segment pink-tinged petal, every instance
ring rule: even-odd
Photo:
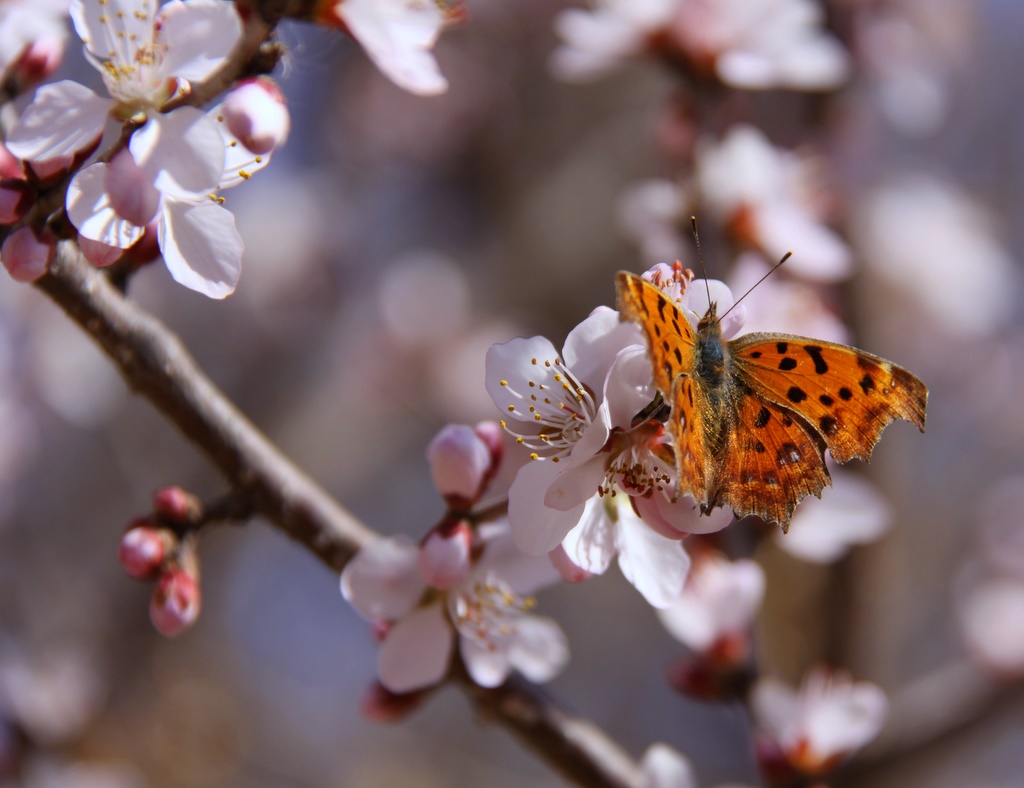
[[[594,312],[569,332],[563,348],[563,363],[577,378],[595,392],[602,391],[606,377],[619,352],[630,345],[643,345],[643,338],[638,327],[630,321],[622,322],[617,312],[612,310]]]
[[[734,304],[735,300],[731,290],[723,281],[714,279],[709,280],[695,279],[687,285],[685,304],[691,318],[695,317],[699,320],[708,310],[711,303],[715,303],[717,307],[717,313],[719,317],[726,313]]]
[[[551,618],[527,615],[520,618],[515,625],[516,630],[512,640],[508,647],[507,658],[512,667],[532,682],[539,683],[549,681],[562,671],[568,663],[570,654],[567,639],[561,627]]]
[[[844,691],[833,691],[832,697],[815,705],[806,716],[806,726],[810,746],[823,763],[835,756],[848,754],[872,740],[880,731],[888,712],[888,699],[880,688],[868,682],[857,682]]]
[[[128,149],[121,149],[109,162],[104,172],[104,187],[109,199],[111,206],[118,215],[137,226],[143,227],[153,221],[161,205],[161,193],[153,185],[152,181],[146,173],[136,165]]]
[[[799,697],[796,691],[780,681],[771,677],[766,677],[759,680],[752,691],[751,702],[753,712],[759,724],[773,740],[784,746],[787,739],[791,737],[794,729],[799,723],[801,708]]]
[[[419,573],[417,563],[419,550],[406,536],[398,536],[371,541],[345,567],[341,576],[341,593],[365,620],[374,621],[382,620],[388,621],[400,618],[413,609],[426,589],[426,585]]]
[[[591,574],[603,575],[617,552],[615,526],[608,514],[604,497],[595,495],[587,501],[580,523],[567,534],[561,545],[570,561],[578,567]]]
[[[559,575],[546,556],[526,554],[517,547],[507,521],[501,520],[480,525],[477,530],[478,536],[485,545],[484,553],[476,567],[476,574],[485,574],[490,571],[501,577],[513,591],[519,594],[530,594],[559,582]]]
[[[563,580],[567,582],[575,584],[583,582],[591,577],[591,573],[579,567],[572,561],[564,548],[564,540],[563,544],[551,551],[548,556],[551,563]]]
[[[644,520],[653,528],[667,536],[666,528],[681,534],[705,534],[720,531],[733,521],[733,512],[726,508],[716,508],[704,516],[690,496],[680,496],[674,503],[662,494],[656,492],[647,498],[636,501]]]
[[[834,232],[819,222],[805,209],[792,203],[781,202],[774,204],[764,204],[755,214],[756,233],[760,244],[769,259],[780,259],[788,250],[794,253],[784,267],[790,272],[814,281],[829,283],[840,281],[848,277],[853,271],[852,252],[845,242]]]
[[[605,456],[598,455],[582,463],[569,463],[553,481],[543,497],[544,506],[561,511],[574,510],[599,493],[598,489],[605,480]]]
[[[476,641],[466,638],[460,638],[460,652],[467,671],[474,682],[483,687],[497,687],[505,681],[511,669],[506,650],[499,648],[491,648]]]
[[[671,635],[695,651],[702,651],[710,647],[722,636],[745,631],[752,624],[763,598],[765,583],[764,571],[752,560],[729,561],[722,558],[706,557],[697,560],[689,575],[682,597],[670,608],[659,611],[659,617]]]
[[[604,403],[607,407],[608,419],[611,426],[627,429],[631,426],[633,417],[650,404],[654,396],[651,363],[643,344],[629,346],[618,353],[607,376],[604,391]]]
[[[396,623],[390,630],[380,646],[378,657],[378,676],[381,684],[394,693],[408,692],[434,685],[443,679],[447,673],[452,651],[453,632],[446,617],[442,603],[435,603],[426,607],[418,609]]]
[[[207,113],[208,117],[215,122],[224,140],[224,170],[218,185],[219,190],[232,188],[250,179],[254,174],[267,166],[271,160],[273,151],[258,155],[251,152],[230,130],[222,110],[223,104],[216,106]]]
[[[122,249],[128,248],[143,236],[146,228],[137,226],[117,215],[111,205],[105,186],[106,163],[96,163],[78,172],[71,181],[68,187],[66,206],[69,219],[82,236],[104,244]]]
[[[873,485],[858,475],[840,470],[832,470],[834,486],[824,489],[821,499],[809,498],[797,507],[788,534],[776,534],[776,542],[781,548],[795,557],[814,563],[830,563],[842,557],[852,545],[870,542],[882,536],[887,530],[891,521],[891,508]]]
[[[337,6],[337,12],[348,28],[380,70],[400,87],[421,95],[434,95],[445,92],[448,86],[447,81],[441,74],[434,56],[429,51],[435,42],[444,24],[444,15],[436,2],[409,3],[405,0],[345,0]]]
[[[530,382],[535,382],[542,372],[537,366],[558,358],[557,350],[548,339],[540,336],[529,338],[516,338],[504,343],[494,345],[487,351],[485,361],[485,386],[493,401],[504,417],[509,418],[513,409],[525,409],[523,398],[512,392],[522,393],[531,390]]]
[[[84,257],[96,267],[105,267],[111,265],[122,257],[124,250],[89,238],[80,234],[78,239],[78,243]]]
[[[224,298],[235,290],[240,274],[243,245],[236,228],[233,213],[212,202],[195,204],[165,199],[159,227],[159,243],[165,262],[174,280],[191,289],[215,299]]]
[[[168,77],[177,77],[193,81],[202,81],[219,69],[242,38],[242,24],[234,3],[221,0],[189,0],[189,2],[171,2],[162,7],[158,15],[161,39],[168,46],[162,66],[163,73]]]
[[[636,516],[629,505],[620,505],[617,533],[618,543],[618,562],[623,575],[645,598],[654,608],[668,608],[679,599],[690,567],[690,558],[679,541],[666,539],[649,528]]]
[[[66,80],[39,87],[34,100],[24,111],[6,141],[7,149],[22,160],[44,162],[57,158],[68,157],[97,143],[103,133],[108,112],[113,105],[111,100],[99,96],[89,89],[73,81]]]
[[[655,743],[648,748],[641,759],[640,766],[642,772],[639,788],[699,788],[695,773],[689,760],[669,745],[662,743]]]
[[[156,114],[138,131],[132,136],[129,146],[133,159],[149,176],[157,189],[169,196],[182,197],[202,197],[216,189],[224,169],[225,157],[225,143],[216,123],[195,107],[184,106],[166,114]]]
[[[517,547],[525,553],[533,555],[544,555],[561,543],[567,533],[577,524],[584,511],[584,501],[580,502],[578,506],[564,511],[547,507],[544,503],[545,494],[559,472],[558,466],[548,461],[540,460],[527,463],[518,473],[509,490],[509,524]]]

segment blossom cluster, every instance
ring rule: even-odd
[[[45,3],[11,3],[0,8],[0,62],[5,74],[17,72],[25,80],[51,75],[59,63],[64,41],[64,16],[69,14],[89,62],[101,74],[106,96],[70,79],[41,86],[5,140],[4,175],[11,176],[0,185],[0,222],[13,226],[1,252],[4,265],[15,280],[32,281],[46,273],[57,238],[43,225],[26,221],[39,193],[67,180],[65,213],[76,231],[83,255],[101,267],[125,258],[138,265],[160,254],[175,281],[208,297],[221,299],[234,291],[240,278],[243,243],[221,191],[242,183],[269,163],[272,153],[288,139],[290,119],[282,92],[270,77],[249,78],[233,86],[222,102],[206,111],[198,107],[209,99],[196,89],[223,70],[243,40],[243,20],[234,3],[227,0],[173,0],[160,6],[153,0],[49,0]],[[346,0],[322,5],[317,20],[344,29],[364,45],[376,64],[401,86],[424,95],[442,92],[447,86],[430,51],[443,27],[458,16],[435,2]],[[84,169],[98,149],[113,120],[117,140]]]

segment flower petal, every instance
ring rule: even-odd
[[[341,574],[341,589],[343,597],[353,606],[362,617],[370,621],[391,621],[406,615],[419,601],[427,587],[418,570],[418,548],[405,535],[371,541],[348,562]]]
[[[562,542],[562,547],[569,558],[574,564],[592,574],[603,574],[616,554],[616,526],[609,517],[602,497],[594,495],[587,502],[578,525],[571,530]]]
[[[630,345],[643,345],[643,339],[638,326],[630,321],[622,322],[618,313],[612,310],[595,311],[570,331],[564,344],[562,358],[564,364],[577,378],[595,392],[602,392],[606,377],[619,352]]]
[[[145,228],[136,226],[117,215],[111,206],[105,187],[105,174],[108,164],[96,163],[79,171],[69,183],[66,201],[66,208],[70,221],[84,237],[107,245],[124,249],[129,247],[143,236]]]
[[[547,461],[540,460],[527,463],[519,471],[509,490],[509,522],[516,545],[523,552],[533,555],[544,555],[559,545],[567,534],[578,522],[584,511],[584,500],[577,506],[567,510],[557,510],[544,505],[544,495],[559,472],[558,465]]]
[[[620,568],[627,580],[656,608],[667,608],[679,600],[690,566],[690,558],[679,541],[667,539],[651,530],[634,514],[630,505],[619,504],[618,530],[618,560]]]
[[[435,95],[447,90],[448,82],[441,74],[435,59],[430,50],[444,25],[444,16],[437,2],[410,3],[405,0],[344,0],[338,7],[338,12],[352,34],[383,73],[402,88],[421,95]]]
[[[546,555],[529,555],[521,551],[516,545],[507,521],[500,520],[490,523],[481,524],[477,530],[477,534],[486,546],[483,554],[475,568],[475,574],[485,574],[491,570],[503,579],[514,592],[521,594],[531,594],[541,589],[555,584],[561,576]]]
[[[161,40],[167,43],[167,50],[161,67],[165,75],[178,77],[193,81],[202,81],[212,74],[222,65],[242,38],[242,24],[234,3],[221,0],[191,0],[187,2],[171,2],[162,7],[158,15],[158,22]]]
[[[446,675],[451,657],[453,634],[441,603],[435,603],[415,611],[395,624],[381,643],[378,658],[378,679],[387,689],[396,693],[409,692],[436,684]]]
[[[490,648],[476,641],[462,637],[460,641],[460,652],[467,671],[475,683],[484,687],[496,687],[502,684],[508,676],[510,668],[507,652],[500,648]]]
[[[562,463],[564,469],[553,480],[543,497],[544,506],[561,511],[574,510],[596,495],[599,487],[605,479],[605,455],[596,455],[582,463]],[[588,434],[596,431],[596,425],[588,429]]]
[[[154,36],[153,10],[157,4],[152,0],[145,0],[134,7],[124,0],[115,0],[114,4],[92,0],[72,0],[68,10],[76,30],[88,53],[98,60],[114,59],[122,63],[132,63],[135,51],[152,43]]]
[[[173,278],[182,285],[213,298],[222,299],[234,291],[240,275],[243,244],[236,228],[233,213],[212,202],[195,204],[170,199],[165,196],[158,234],[159,245],[166,264]]]
[[[536,683],[546,682],[562,671],[569,661],[569,649],[566,636],[561,628],[553,619],[531,615],[525,615],[516,622],[516,633],[508,649],[508,662],[519,672],[529,680]]]
[[[536,336],[531,338],[516,338],[504,343],[494,345],[487,351],[485,361],[485,386],[497,408],[504,414],[508,414],[512,409],[522,407],[523,399],[511,393],[528,391],[537,376],[537,365],[559,357],[553,344],[546,337]]]
[[[65,80],[40,87],[37,91],[34,100],[24,111],[6,141],[7,148],[17,157],[29,161],[44,161],[63,156],[70,156],[98,142],[103,133],[108,112],[113,105],[112,101],[73,81]]]
[[[642,344],[628,346],[617,354],[606,379],[604,391],[604,403],[607,407],[608,419],[611,426],[627,429],[631,426],[633,417],[651,403],[654,397],[651,363]]]
[[[129,146],[133,159],[151,178],[156,188],[170,196],[198,198],[212,192],[217,186],[224,170],[225,158],[225,143],[216,123],[197,108],[185,106],[166,114],[157,113],[138,131],[132,136]]]

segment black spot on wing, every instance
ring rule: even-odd
[[[788,342],[778,342],[776,347],[779,354],[785,354],[788,349]]]
[[[660,338],[661,336],[661,331],[660,324],[656,323],[655,322],[653,327],[656,337]]]
[[[820,419],[819,425],[823,433],[828,436],[831,437],[835,435],[838,429],[838,424],[835,418],[829,416],[825,416]]]
[[[841,387],[838,393],[840,398],[844,401],[848,401],[853,397],[852,392],[849,388],[845,387]]]
[[[814,362],[816,374],[823,374],[827,372],[829,368],[822,355],[822,347],[814,345],[805,345],[803,348]]]
[[[826,394],[819,395],[819,400],[822,404],[826,406],[830,406],[834,404],[834,399],[830,396]]]
[[[667,304],[667,300],[663,295],[659,294],[657,297],[657,309],[660,317],[664,322],[665,316],[664,311]]]
[[[871,391],[875,389],[875,384],[873,379],[870,374],[865,374],[859,383],[860,387],[866,396]]]
[[[776,456],[776,460],[779,467],[792,463],[799,462],[803,457],[795,443],[789,442],[782,444],[779,449]]]
[[[796,403],[801,402],[807,398],[807,395],[805,391],[799,387],[793,385],[787,392],[787,397],[791,402]]]
[[[683,360],[681,352],[678,347],[674,349],[674,354],[678,363],[681,365]]]
[[[754,426],[757,428],[762,428],[766,426],[770,419],[770,412],[766,407],[762,407],[754,421]]]
[[[796,360],[790,357],[785,357],[779,362],[778,369],[784,371],[789,371],[796,368],[797,364]]]
[[[755,358],[756,359],[761,357],[763,352],[759,351],[754,351],[750,354],[751,358]]]

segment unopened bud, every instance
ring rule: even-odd
[[[153,496],[154,509],[160,514],[175,522],[182,523],[189,523],[197,520],[202,516],[203,506],[199,499],[193,494],[178,486],[167,486],[156,491]]]
[[[471,553],[473,534],[469,524],[464,520],[444,522],[431,531],[422,544],[418,556],[418,564],[421,574],[428,585],[438,589],[447,589],[464,579],[471,566]]]
[[[20,282],[32,282],[43,276],[47,271],[53,256],[55,247],[55,240],[47,230],[37,230],[27,226],[16,229],[5,241],[0,251],[0,260],[12,278]]]
[[[169,637],[176,636],[189,627],[198,619],[201,606],[201,597],[199,584],[194,576],[180,567],[175,567],[161,575],[150,602],[150,618],[155,628],[162,634]]]
[[[487,447],[491,454],[491,462],[492,474],[496,472],[504,456],[506,434],[497,421],[487,420],[477,423],[474,427],[474,431]]]
[[[36,192],[22,179],[8,178],[0,181],[0,224],[12,224],[18,221],[24,216],[35,201]]]
[[[378,722],[394,722],[402,719],[419,707],[428,694],[424,691],[416,691],[399,694],[389,691],[376,681],[369,689],[363,699],[361,706],[361,711],[366,718]]]
[[[64,47],[63,39],[51,36],[45,36],[34,41],[28,45],[14,67],[14,73],[17,79],[24,85],[39,82],[48,77],[60,66],[63,57]]]
[[[290,117],[284,97],[276,82],[267,77],[258,77],[243,82],[226,97],[221,110],[228,130],[251,152],[258,155],[269,153],[284,145],[290,130]]]
[[[121,538],[118,554],[119,560],[126,572],[133,578],[146,580],[155,578],[162,568],[167,553],[171,537],[165,530],[156,528],[149,519],[141,519],[132,524]]]
[[[463,425],[447,425],[436,435],[427,448],[427,456],[435,485],[445,498],[452,509],[464,511],[470,507],[478,498],[491,467],[492,457],[489,448],[470,426]]]

